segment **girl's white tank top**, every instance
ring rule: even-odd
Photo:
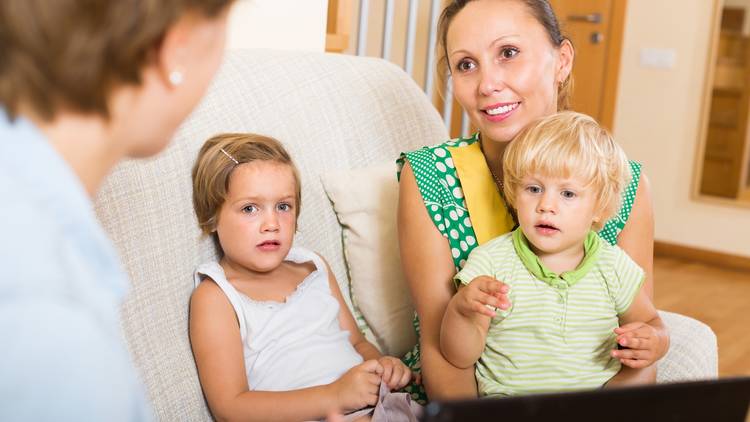
[[[336,380],[350,368],[362,362],[362,358],[353,347],[349,339],[349,332],[341,328],[338,317],[340,309],[338,301],[331,293],[326,265],[316,253],[300,247],[292,247],[285,260],[297,263],[312,262],[317,268],[303,280],[285,302],[256,301],[239,292],[227,281],[224,271],[218,262],[204,263],[196,269],[194,277],[196,287],[206,276],[211,278],[225,293],[233,307],[239,321],[247,379],[250,390],[269,391],[285,391],[327,384]]]

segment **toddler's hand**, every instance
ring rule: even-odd
[[[617,335],[616,342],[626,349],[612,350],[612,357],[619,359],[622,364],[634,368],[644,368],[653,364],[661,357],[659,350],[661,349],[660,338],[655,328],[643,322],[634,322],[618,327],[614,331]]]
[[[456,307],[457,311],[466,317],[473,317],[476,313],[490,317],[496,316],[495,309],[499,308],[503,310],[509,309],[511,305],[510,301],[507,295],[510,289],[508,285],[488,276],[481,276],[474,279],[467,285],[460,288],[452,300],[456,302]]]
[[[378,398],[380,384],[383,372],[383,366],[376,360],[368,360],[350,369],[331,385],[334,389],[339,406],[344,412],[348,412],[360,409],[370,405],[375,405]]]
[[[385,382],[389,389],[394,390],[404,387],[411,380],[411,371],[401,360],[391,356],[383,356],[377,360],[383,366],[382,382]]]

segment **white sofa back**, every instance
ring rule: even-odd
[[[192,208],[190,171],[198,150],[208,137],[221,132],[254,132],[274,136],[285,144],[301,172],[303,197],[297,242],[322,254],[329,262],[344,291],[349,291],[342,247],[341,228],[320,183],[320,176],[336,170],[357,168],[397,158],[399,152],[446,140],[448,135],[438,114],[416,84],[400,68],[380,59],[312,53],[251,50],[230,52],[204,100],[179,130],[168,149],[157,157],[146,161],[130,161],[120,164],[108,178],[96,199],[96,210],[105,228],[113,240],[132,281],[132,288],[123,310],[123,328],[135,363],[146,386],[157,417],[162,420],[210,420],[200,387],[188,337],[189,298],[193,287],[192,272],[198,264],[215,256],[211,241],[200,236]]]

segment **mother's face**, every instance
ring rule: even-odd
[[[517,1],[478,0],[469,3],[455,16],[448,29],[446,43],[448,64],[451,70],[454,96],[467,112],[474,126],[478,128],[484,138],[497,142],[508,142],[531,121],[557,111],[557,87],[568,75],[572,66],[573,54],[572,46],[566,40],[561,47],[553,46],[545,29],[522,3]]]

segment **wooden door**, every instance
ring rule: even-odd
[[[616,97],[626,0],[550,0],[561,26],[564,35],[572,40],[575,50],[575,59],[573,71],[573,86],[572,109],[590,115],[596,119],[604,126],[612,130]]]
[[[327,23],[327,27],[325,52],[343,53],[348,48],[350,36],[350,22],[352,18],[352,0],[328,0]]]
[[[746,194],[740,183],[743,171],[743,162],[747,157],[748,119],[750,112],[750,47],[750,39],[742,31],[746,17],[744,8],[725,7],[722,11],[711,89],[711,94],[700,188],[701,194],[735,199]]]

